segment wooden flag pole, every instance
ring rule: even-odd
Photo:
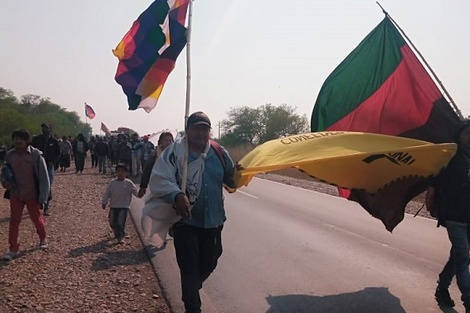
[[[191,80],[191,45],[192,18],[193,0],[189,0],[188,26],[186,35],[187,39],[186,52],[187,72],[186,85],[186,101],[184,121],[185,129],[186,131],[187,118],[188,120],[190,109],[190,102]],[[181,189],[184,192],[186,192],[187,176],[187,165],[188,167],[189,150],[188,141],[185,135],[184,143],[185,145],[185,153],[184,158],[182,178]]]
[[[395,26],[410,44],[411,45],[413,49],[418,55],[432,75],[443,91],[444,93],[448,98],[450,103],[460,119],[464,119],[464,118],[460,110],[457,106],[447,90],[441,81],[420,52],[406,34],[403,30],[394,20],[382,6],[378,1],[376,1],[377,5],[381,8],[383,13],[388,17]]]

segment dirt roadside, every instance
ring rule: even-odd
[[[25,209],[20,229],[20,257],[8,262],[0,261],[0,312],[48,312],[52,313],[89,312],[150,312],[169,313],[170,310],[163,296],[156,276],[150,263],[130,217],[127,221],[126,233],[130,236],[124,245],[118,245],[112,237],[107,222],[108,209],[102,210],[100,206],[101,196],[111,176],[99,174],[97,169],[92,169],[88,163],[83,174],[77,174],[71,169],[64,173],[56,172],[50,218],[46,216],[46,228],[49,240],[49,249],[45,251],[37,249],[38,237]],[[0,199],[0,254],[8,251],[8,237],[9,205],[7,200]]]

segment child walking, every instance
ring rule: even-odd
[[[119,244],[123,244],[125,236],[125,225],[129,208],[131,203],[132,195],[138,196],[138,190],[132,181],[127,178],[129,172],[125,164],[119,164],[115,166],[116,177],[110,181],[104,194],[102,200],[102,208],[105,209],[109,201],[110,210],[109,213],[109,223]]]
[[[35,148],[30,145],[31,135],[26,129],[18,129],[13,132],[11,137],[13,141],[14,147],[6,153],[5,159],[5,163],[2,168],[0,179],[1,185],[8,190],[4,197],[10,199],[9,247],[9,251],[1,258],[4,260],[10,260],[18,256],[19,246],[18,240],[19,226],[22,220],[23,210],[26,205],[31,220],[35,227],[40,240],[39,249],[47,249],[48,245],[46,239],[46,231],[43,217],[40,211],[44,209],[50,193],[50,183],[46,164],[41,151]]]

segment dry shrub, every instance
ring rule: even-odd
[[[247,154],[255,148],[255,145],[247,143],[248,144],[243,144],[235,146],[227,146],[225,147],[229,153],[235,163],[239,161]]]

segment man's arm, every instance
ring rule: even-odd
[[[60,148],[58,140],[54,139],[54,163],[57,162],[60,156]]]
[[[153,168],[155,164],[157,158],[154,153],[149,158],[145,164],[143,172],[141,177],[140,188],[144,188],[144,189],[148,187],[148,185]]]
[[[42,156],[39,156],[38,159],[38,165],[37,163],[38,169],[39,191],[39,193],[38,202],[42,204],[46,204],[50,194],[50,184],[49,177],[45,160]]]
[[[221,145],[226,165],[224,169],[224,181],[223,179],[224,186],[227,191],[231,193],[235,192],[237,187],[234,181],[234,176],[233,178],[234,172],[234,163],[227,150],[222,146]]]

